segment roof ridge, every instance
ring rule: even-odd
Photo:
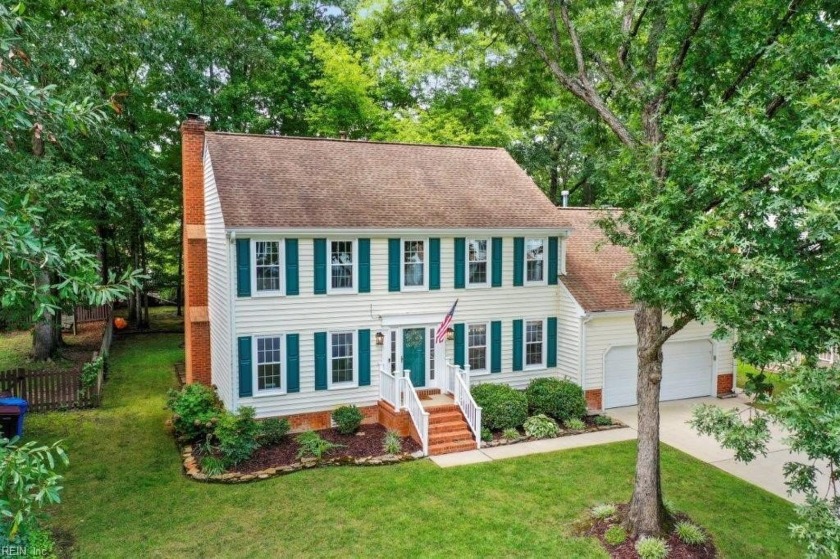
[[[492,150],[497,150],[506,151],[506,149],[498,146],[481,146],[446,144],[420,143],[386,141],[362,140],[319,137],[264,134],[254,134],[235,132],[213,131],[207,131],[206,134],[232,136],[238,136],[269,139],[276,139],[331,142],[338,142],[358,144],[391,145],[418,147],[452,148],[463,149]]]

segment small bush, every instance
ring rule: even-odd
[[[285,418],[280,419],[276,418],[270,418],[263,420],[260,424],[259,440],[262,445],[275,445],[280,443],[290,430],[290,426],[289,421]]]
[[[648,537],[643,537],[638,540],[635,546],[636,551],[641,559],[665,559],[668,555],[669,549],[664,539]]]
[[[177,435],[188,440],[204,439],[209,434],[213,433],[216,423],[224,412],[222,405],[216,394],[211,388],[199,383],[194,383],[186,386],[180,391],[170,390],[168,394],[167,406],[173,413],[173,425]]]
[[[491,430],[485,427],[486,428],[482,428],[481,433],[481,440],[485,442],[489,442],[493,440],[493,434]]]
[[[577,431],[586,429],[586,424],[580,419],[574,418],[573,419],[569,419],[564,422],[564,427],[569,430],[574,430]]]
[[[254,419],[255,411],[252,407],[242,407],[237,414],[228,412],[222,415],[217,424],[215,432],[218,443],[218,448],[222,455],[222,459],[226,467],[234,466],[250,458],[259,446],[258,437],[260,433],[260,424]]]
[[[559,429],[555,421],[545,415],[541,414],[529,418],[525,421],[524,426],[525,433],[530,437],[538,438],[539,439],[557,436]]]
[[[544,414],[561,422],[571,419],[580,419],[586,412],[586,404],[582,388],[570,381],[551,378],[532,379],[525,392],[527,399],[529,411],[532,415]]]
[[[700,527],[689,522],[680,522],[675,526],[675,531],[680,540],[689,545],[700,545],[705,543],[707,538],[705,534]]]
[[[508,428],[503,431],[503,437],[508,440],[514,440],[518,438],[519,438],[520,434],[518,430],[514,428]]]
[[[599,426],[609,426],[613,424],[613,420],[609,416],[603,415],[598,415],[593,418],[594,423]]]
[[[526,397],[523,393],[503,384],[486,383],[473,387],[471,393],[476,402],[482,409],[482,421],[485,427],[495,431],[499,431],[509,428],[516,428],[522,426],[528,415],[528,406]]]
[[[613,504],[599,504],[591,508],[590,512],[593,518],[600,520],[605,520],[614,517],[617,513],[617,507]]]
[[[310,456],[320,460],[326,453],[334,449],[342,446],[331,442],[324,439],[314,431],[307,431],[297,436],[296,440],[300,447],[296,457],[299,459]]]
[[[212,456],[203,456],[200,463],[202,471],[207,475],[213,476],[222,474],[225,470],[224,462],[219,458]]]
[[[396,455],[402,453],[402,440],[396,432],[392,431],[388,431],[384,438],[383,445],[383,449],[386,454]]]
[[[41,559],[57,559],[54,539],[50,531],[44,528],[35,519],[31,519],[20,525],[20,529],[14,537],[9,538],[10,526],[6,521],[0,523],[0,549],[5,550],[14,549],[20,552],[8,551],[1,556],[37,557]]]
[[[332,417],[336,424],[338,432],[345,435],[355,434],[359,428],[364,417],[362,412],[354,405],[342,406],[333,411]]]
[[[620,545],[626,541],[627,537],[627,533],[625,529],[618,525],[612,525],[605,531],[604,538],[609,545],[616,546]]]

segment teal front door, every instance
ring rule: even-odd
[[[420,387],[425,386],[426,341],[425,338],[426,328],[409,328],[403,330],[403,367],[410,370],[410,379],[415,387]]]

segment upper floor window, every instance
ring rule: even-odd
[[[544,265],[545,243],[545,239],[526,239],[525,253],[526,265],[526,282],[533,283],[540,283],[545,281]]]
[[[543,320],[525,321],[525,365],[535,367],[543,366],[544,361],[544,337],[545,329]]]
[[[469,272],[468,281],[469,285],[486,285],[488,281],[488,264],[489,244],[487,239],[470,239],[468,242],[468,258]]]
[[[487,324],[470,324],[468,332],[468,363],[472,371],[483,371],[487,369],[487,345],[488,347]]]
[[[355,385],[354,368],[355,363],[354,350],[354,332],[335,332],[330,334],[330,383],[332,387]]]
[[[254,246],[255,275],[256,283],[255,288],[256,292],[279,292],[281,288],[280,281],[281,276],[280,263],[280,241],[255,241]]]
[[[335,240],[330,242],[330,284],[331,290],[353,290],[355,287],[355,242],[351,240]]]
[[[403,274],[403,287],[424,287],[426,284],[426,242],[423,240],[405,240],[403,243],[402,258]]]
[[[257,375],[256,384],[258,391],[269,390],[278,390],[282,388],[281,384],[282,372],[282,336],[275,336],[273,337],[260,337],[256,338],[256,377]]]

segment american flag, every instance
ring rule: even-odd
[[[437,344],[443,343],[446,339],[447,331],[453,319],[456,306],[458,302],[458,299],[456,299],[448,313],[447,313],[438,327],[436,331],[435,342]]]

